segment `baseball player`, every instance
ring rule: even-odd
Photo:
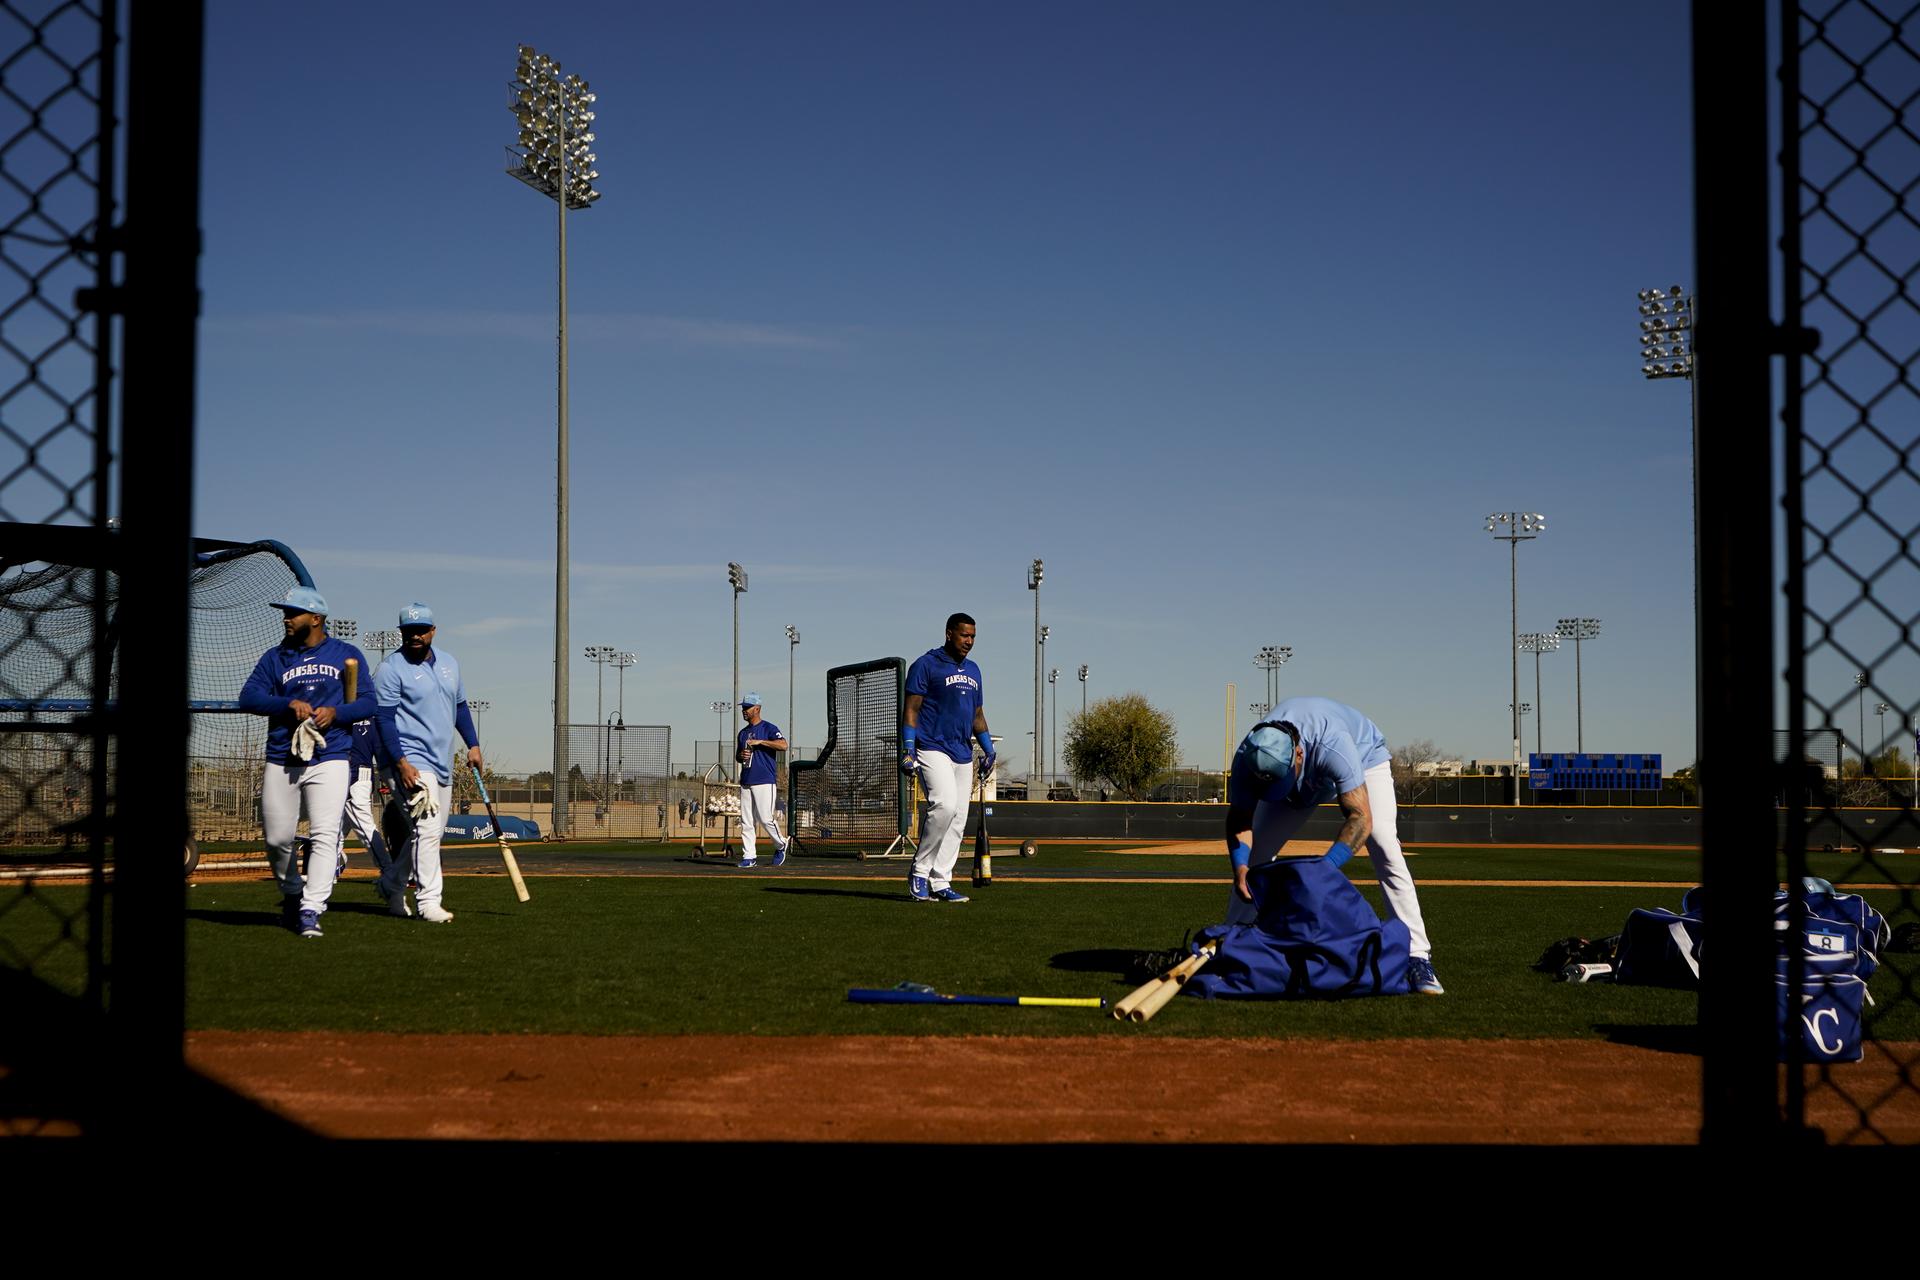
[[[466,762],[477,769],[484,762],[456,658],[433,645],[436,628],[431,608],[415,601],[398,614],[403,645],[382,663],[375,678],[381,751],[394,762],[394,772],[414,811],[414,836],[404,849],[395,850],[378,886],[393,916],[410,916],[407,900],[409,876],[418,887],[416,897],[419,918],[432,923],[449,923],[454,915],[444,908],[440,847],[450,806],[453,767],[452,742],[456,730],[467,747]]]
[[[1248,881],[1249,868],[1272,861],[1318,805],[1337,799],[1346,819],[1325,857],[1342,865],[1363,845],[1368,851],[1391,915],[1408,926],[1409,985],[1418,994],[1439,995],[1445,992],[1434,971],[1416,891],[1397,836],[1397,806],[1386,742],[1379,728],[1357,709],[1322,697],[1297,697],[1283,700],[1247,735],[1235,754],[1229,780],[1226,837],[1234,880],[1225,921],[1231,925],[1250,923],[1258,915]]]
[[[274,605],[283,613],[285,632],[282,642],[262,655],[239,695],[241,709],[269,718],[261,806],[270,865],[282,891],[282,921],[306,939],[322,938],[321,924],[337,874],[337,851],[350,782],[351,726],[374,715],[374,699],[369,691],[346,704],[343,681],[347,659],[366,669],[360,649],[326,634],[327,602],[315,589],[296,586]],[[309,856],[304,874],[296,850],[298,822],[307,820]]]
[[[780,829],[776,810],[777,778],[776,753],[786,751],[788,744],[778,727],[762,719],[762,704],[758,694],[750,692],[743,696],[740,708],[746,722],[737,735],[738,758],[742,765],[738,787],[742,851],[738,867],[749,870],[757,865],[755,851],[756,825],[764,826],[776,846],[772,866],[779,867],[787,860],[788,844]]]
[[[927,800],[921,833],[909,878],[909,894],[915,900],[965,904],[970,899],[952,887],[951,878],[963,836],[973,774],[973,740],[977,740],[985,754],[978,774],[983,781],[991,775],[996,760],[983,708],[983,678],[979,667],[968,658],[976,637],[976,621],[962,612],[947,618],[944,646],[929,651],[913,662],[906,677],[902,769],[910,774],[917,771]]]
[[[392,861],[373,804],[375,781],[384,761],[378,748],[379,737],[375,717],[370,717],[353,725],[353,746],[349,757],[350,781],[341,840],[341,852],[337,860],[339,871],[345,872],[344,840],[347,826],[357,833],[373,858],[381,878],[376,881],[376,889],[386,898],[384,877]]]

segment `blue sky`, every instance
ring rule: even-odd
[[[1549,532],[1519,549],[1520,630],[1579,614],[1604,620],[1583,658],[1587,749],[1693,757],[1688,390],[1639,377],[1634,292],[1692,279],[1686,7],[1676,4],[573,4],[250,5],[214,0],[209,25],[198,530],[213,537],[282,537],[305,556],[338,615],[382,626],[411,598],[432,603],[479,699],[493,756],[519,769],[543,765],[552,679],[555,209],[503,172],[515,45],[528,42],[592,81],[603,201],[571,219],[573,642],[633,649],[625,718],[673,726],[676,759],[717,731],[708,703],[731,693],[729,559],[746,565],[741,676],[786,721],[787,623],[799,627],[797,742],[821,740],[828,666],[931,648],[951,610],[978,618],[989,717],[1021,770],[1033,711],[1029,559],[1042,556],[1063,731],[1084,662],[1093,698],[1136,690],[1176,717],[1185,760],[1218,763],[1229,680],[1242,732],[1264,683],[1251,658],[1262,644],[1292,645],[1282,692],[1331,695],[1367,710],[1396,742],[1427,737],[1464,758],[1508,754],[1508,553],[1483,528],[1489,510],[1542,510]],[[1570,649],[1544,660],[1546,749],[1573,749],[1574,665]],[[574,657],[573,718],[593,720],[595,668]]]

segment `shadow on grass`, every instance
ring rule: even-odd
[[[190,909],[185,913],[188,920],[237,927],[269,927],[285,931],[286,927],[279,910],[275,909],[261,911]]]
[[[1702,1038],[1698,1025],[1595,1024],[1595,1030],[1604,1035],[1609,1042],[1643,1048],[1659,1052],[1691,1056],[1702,1056]]]
[[[1102,948],[1068,951],[1054,954],[1049,960],[1049,968],[1072,972],[1101,972],[1124,976],[1137,965],[1141,952],[1135,949]]]
[[[848,897],[915,905],[925,907],[926,903],[915,903],[904,891],[882,892],[846,889],[809,888],[769,885],[762,890],[774,894]]]

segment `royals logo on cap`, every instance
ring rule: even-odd
[[[423,603],[413,602],[399,611],[398,625],[402,627],[414,626],[431,627],[435,625],[431,609]]]

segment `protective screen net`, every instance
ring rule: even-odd
[[[817,844],[822,852],[838,852],[855,845],[887,844],[906,830],[908,778],[899,771],[900,727],[903,722],[905,662],[896,657],[831,669],[827,674],[827,741],[816,760],[795,762],[791,768],[790,810],[792,829],[803,851]]]
[[[571,838],[658,838],[667,831],[671,738],[669,726],[568,724],[565,735],[569,789]]]
[[[54,844],[85,813],[91,747],[52,726],[70,725],[86,712],[94,675],[91,610],[102,581],[110,630],[109,700],[116,698],[123,678],[137,678],[139,620],[120,616],[118,575],[70,565],[28,565],[0,577],[0,659],[6,663],[7,713],[49,724],[50,733],[17,732],[0,739],[0,845]],[[197,553],[192,579],[190,695],[192,715],[190,784],[195,834],[203,839],[243,839],[259,834],[256,807],[266,728],[263,718],[233,713],[233,704],[257,660],[283,636],[281,615],[268,606],[303,579],[289,553],[274,543],[206,549]]]

